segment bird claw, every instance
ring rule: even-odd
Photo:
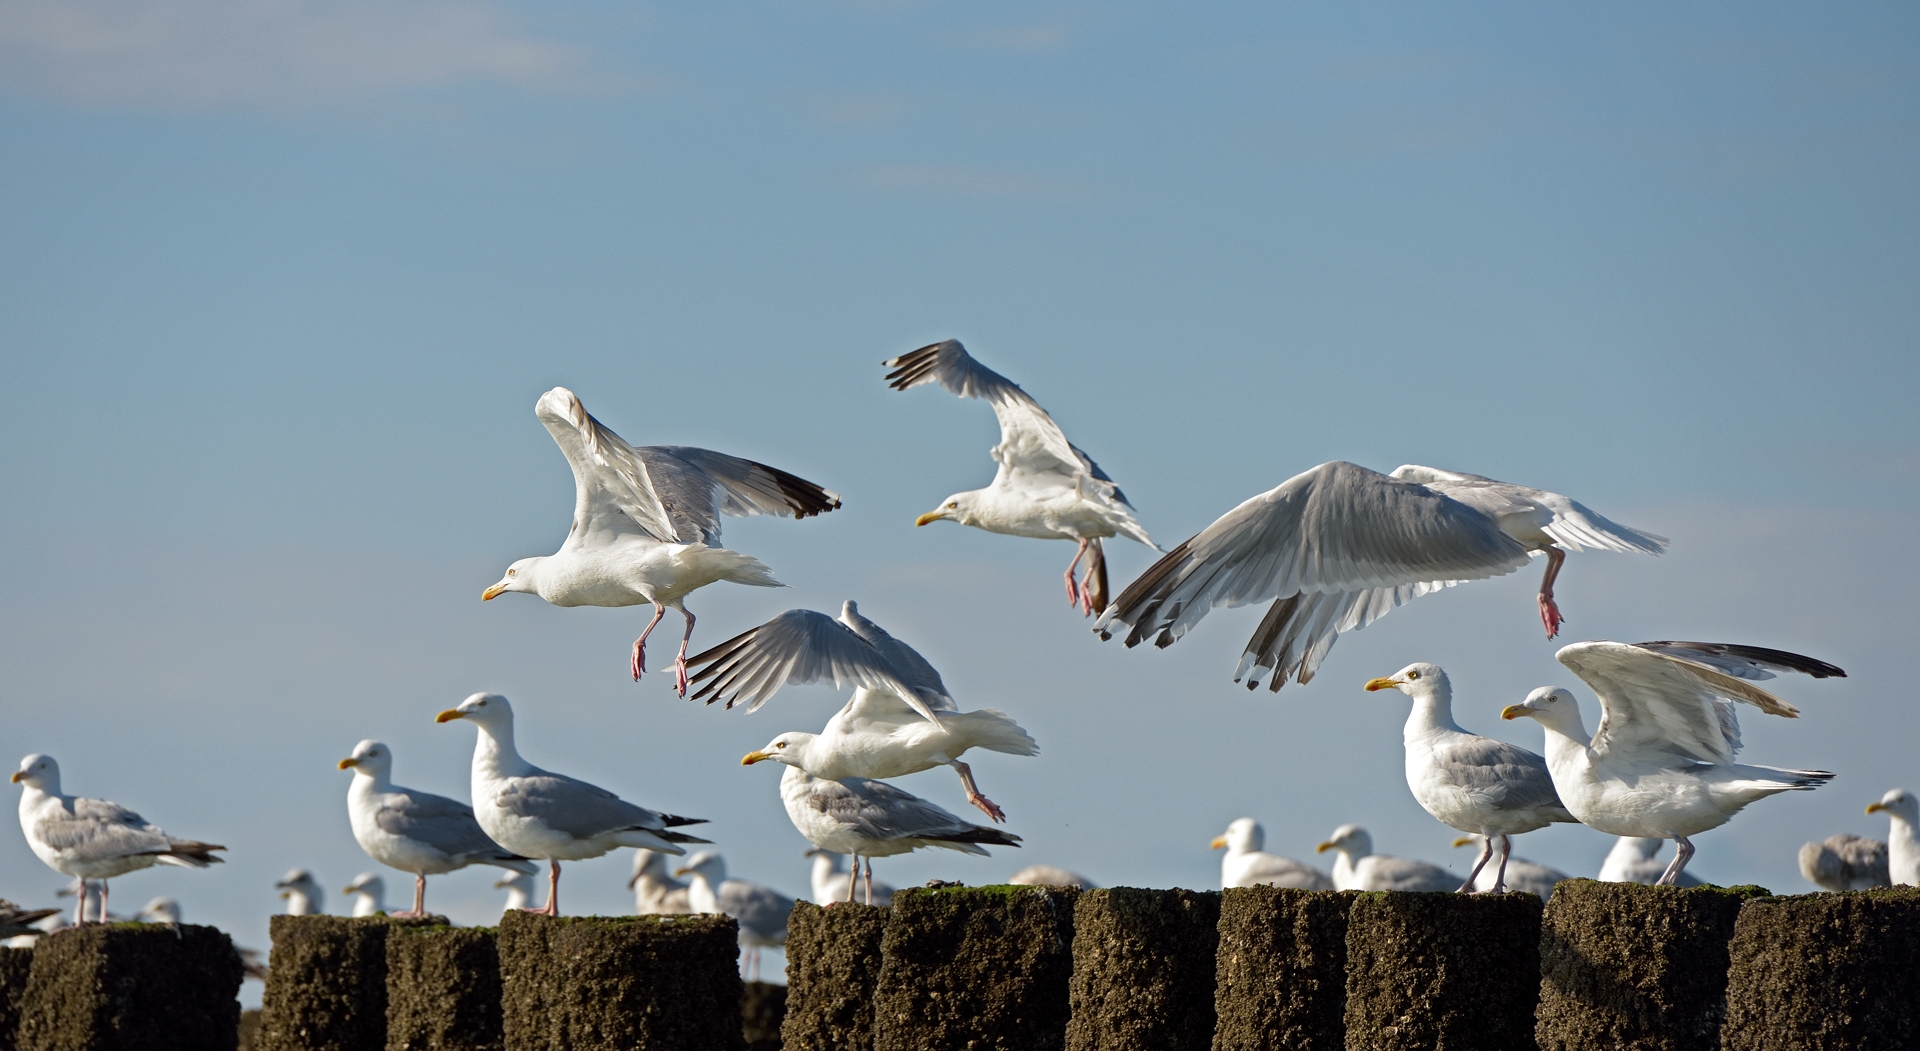
[[[1081,605],[1083,600],[1081,590],[1073,578],[1072,572],[1070,568],[1064,576],[1065,588],[1070,605],[1077,608]]]
[[[980,794],[970,794],[968,798],[969,803],[984,812],[996,823],[1003,823],[1007,820],[1004,811],[989,799]]]
[[[631,671],[634,682],[640,681],[645,670],[645,649],[643,643],[636,641],[633,648],[631,658]]]
[[[690,683],[685,656],[683,655],[676,659],[674,666],[675,672],[675,687],[678,694],[683,700],[686,696]]]
[[[1538,597],[1540,615],[1548,638],[1551,639],[1557,636],[1564,619],[1555,602],[1553,596],[1547,594],[1543,594]]]

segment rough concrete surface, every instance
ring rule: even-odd
[[[1871,891],[1762,898],[1749,901],[1740,912],[1732,938],[1722,1045],[1728,1051],[1825,1051],[1920,1047],[1920,888],[1901,887]]]
[[[1541,985],[1535,1037],[1542,1051],[1584,1051],[1591,1048],[1632,1048],[1644,1051],[1715,1051],[1719,1045],[1729,961],[1728,946],[1743,902],[1767,893],[1762,887],[1660,887],[1577,879],[1560,882],[1544,910],[1540,940]]]
[[[41,937],[34,950],[15,1045],[23,1051],[231,1051],[237,1043],[242,964],[227,935],[213,926],[119,923],[64,930]]]
[[[1074,908],[1080,891],[1057,887],[993,886],[901,890],[893,897],[874,1000],[875,1051],[1058,1051],[1063,1048],[1069,1015],[1069,986],[1073,965]]]
[[[1469,894],[1418,892],[1367,892],[1356,897],[1348,916],[1347,949],[1346,1047],[1352,1051],[1532,1051],[1539,986],[1540,899],[1531,893]]]
[[[742,1025],[743,1035],[748,1051],[782,1051],[782,1025],[784,1020],[788,990],[787,986],[763,982],[749,982],[744,985],[742,1001]]]
[[[396,926],[386,938],[386,1051],[501,1051],[504,1045],[500,970],[494,930],[487,928],[424,927]]]
[[[740,1051],[744,1046],[736,921],[712,915],[555,918],[525,913],[503,915],[498,934],[505,1044],[508,1051]]]
[[[1214,994],[1216,1019],[1212,1045],[1215,1051],[1341,1051],[1345,1046],[1345,1022],[1348,913],[1356,893],[1259,886],[1225,890],[1221,898]]]
[[[263,1001],[260,1039],[262,1051],[382,1051],[386,1046],[387,980],[386,942],[389,932],[399,925],[438,926],[447,924],[443,917],[403,920],[381,917],[352,918],[321,915],[301,916],[275,915],[270,922],[272,948]]]
[[[1219,936],[1220,894],[1216,892],[1111,888],[1082,892],[1074,910],[1073,973],[1069,988],[1070,1016],[1065,1044],[1070,1051],[1209,1051],[1215,1022],[1215,954]]]
[[[0,1051],[14,1051],[20,1008],[24,996],[32,960],[32,949],[0,948]]]
[[[261,1013],[259,1008],[243,1010],[239,1019],[237,1051],[259,1051],[260,1043]]]
[[[891,907],[838,902],[829,908],[800,901],[789,917],[786,947],[788,990],[781,1035],[785,1051],[872,1051],[874,990],[881,967],[882,943]]]

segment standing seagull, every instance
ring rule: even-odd
[[[377,872],[365,872],[356,877],[342,892],[350,897],[352,903],[350,915],[355,918],[389,915],[384,900],[384,880]]]
[[[1669,864],[1658,861],[1657,855],[1666,840],[1655,837],[1639,837],[1621,836],[1606,856],[1596,878],[1600,881],[1653,885],[1659,882]],[[1683,888],[1701,885],[1702,881],[1690,874],[1681,873],[1672,885]]]
[[[1920,827],[1920,800],[1905,789],[1893,789],[1884,794],[1882,799],[1868,806],[1865,813],[1886,813],[1890,820],[1889,838],[1887,844],[1890,880],[1895,885],[1920,885],[1920,835],[1916,835],[1916,829]]]
[[[289,871],[275,886],[280,891],[279,897],[287,902],[286,915],[299,916],[324,914],[324,893],[317,880],[310,871],[304,868],[297,868]]]
[[[1138,520],[1124,494],[1090,457],[1069,442],[1053,419],[1019,386],[975,361],[957,340],[945,340],[884,362],[890,387],[902,391],[934,381],[957,396],[984,399],[992,405],[1001,428],[1001,440],[990,452],[999,466],[993,481],[987,488],[952,494],[935,510],[918,517],[917,527],[942,519],[1007,535],[1077,541],[1077,552],[1064,575],[1069,602],[1090,615],[1107,607],[1108,587],[1102,540],[1120,533],[1159,551]],[[1086,557],[1087,568],[1076,583],[1075,570]]]
[[[21,826],[32,851],[50,868],[83,881],[99,880],[101,916],[106,916],[109,879],[159,863],[199,869],[223,860],[210,852],[227,849],[218,845],[174,838],[132,811],[111,802],[61,794],[59,764],[44,753],[24,757],[10,781],[24,785],[18,810]],[[80,893],[74,926],[85,926],[86,892]]]
[[[635,893],[637,914],[687,914],[693,911],[689,898],[689,885],[673,877],[667,864],[665,855],[646,848],[640,848],[635,851],[632,874],[626,886]]]
[[[1223,834],[1214,838],[1211,843],[1213,849],[1226,848],[1222,861],[1222,889],[1266,885],[1312,890],[1332,890],[1335,886],[1327,874],[1311,865],[1264,851],[1265,833],[1262,825],[1250,817],[1242,817],[1231,822]]]
[[[814,859],[810,880],[812,900],[815,904],[826,906],[842,901],[851,901],[853,896],[852,883],[856,881],[857,874],[846,869],[843,855],[816,847],[807,851],[804,855]],[[895,889],[882,881],[868,880],[867,905],[889,905]]]
[[[1337,829],[1328,840],[1318,845],[1316,852],[1337,851],[1337,856],[1332,875],[1336,890],[1379,891],[1383,890],[1437,892],[1455,890],[1453,875],[1442,867],[1411,859],[1372,854],[1372,836],[1361,826],[1346,824]]]
[[[937,671],[917,652],[860,614],[854,601],[848,599],[838,620],[811,610],[792,610],[690,659],[693,665],[704,665],[693,678],[697,682],[712,678],[695,695],[695,699],[725,700],[727,708],[745,698],[752,713],[785,684],[803,685],[826,680],[855,687],[852,697],[819,734],[788,732],[772,740],[763,752],[783,752],[814,776],[832,780],[854,777],[885,779],[946,765],[959,774],[969,802],[997,822],[1006,820],[1003,810],[979,792],[969,767],[958,758],[973,747],[1022,756],[1037,755],[1037,743],[1010,718],[994,709],[960,713]]]
[[[1504,575],[1525,566],[1533,553],[1545,554],[1547,564],[1537,601],[1549,639],[1557,634],[1562,620],[1552,590],[1566,552],[1590,548],[1659,554],[1668,540],[1614,523],[1561,494],[1409,464],[1386,475],[1339,460],[1320,465],[1242,503],[1158,561],[1130,585],[1093,627],[1104,641],[1121,625],[1129,648],[1150,637],[1161,649],[1178,640],[1214,607],[1273,601],[1241,657],[1233,679],[1252,689],[1271,673],[1274,692],[1289,680],[1308,683],[1339,634],[1364,627],[1403,603],[1455,583]]]
[[[1834,773],[1736,764],[1731,760],[1741,744],[1734,701],[1750,704],[1769,714],[1795,718],[1797,709],[1749,681],[1770,679],[1779,671],[1798,671],[1816,678],[1845,677],[1834,665],[1787,652],[1748,646],[1685,642],[1623,643],[1600,641],[1564,646],[1555,656],[1596,691],[1603,713],[1598,732],[1588,738],[1574,696],[1564,688],[1536,688],[1524,703],[1503,709],[1503,718],[1532,717],[1546,728],[1546,760],[1561,800],[1579,821],[1610,835],[1673,839],[1678,846],[1675,858],[1656,885],[1672,885],[1695,851],[1688,837],[1720,826],[1751,802],[1783,791],[1812,790],[1834,777]]]
[[[676,691],[686,695],[686,649],[696,620],[682,603],[690,592],[720,580],[761,587],[784,587],[761,561],[720,546],[721,516],[775,515],[800,519],[839,508],[839,496],[799,477],[759,463],[693,447],[633,447],[590,415],[572,391],[557,386],[537,400],[536,415],[552,434],[572,468],[576,483],[576,509],[567,539],[556,554],[516,560],[502,579],[481,593],[484,601],[506,592],[532,592],[556,606],[628,606],[651,602],[655,613],[631,650],[630,671],[637,682],[645,670],[645,642],[670,606],[682,612],[686,626],[675,663]]]
[[[535,767],[520,756],[515,748],[513,711],[507,699],[500,694],[477,693],[435,717],[439,723],[465,719],[479,728],[471,775],[475,818],[490,838],[518,856],[549,860],[549,897],[542,913],[558,917],[557,890],[561,861],[596,858],[620,847],[645,847],[668,854],[684,854],[678,843],[707,841],[670,830],[672,826],[701,823],[705,820],[665,815],[628,803],[600,787]]]
[[[737,920],[739,941],[744,951],[749,981],[759,981],[762,948],[783,946],[787,938],[787,921],[796,901],[763,884],[728,878],[724,857],[715,850],[702,850],[691,856],[674,875],[691,877],[688,889],[689,904],[693,913],[723,914]]]
[[[1576,822],[1557,796],[1545,759],[1529,750],[1464,731],[1452,717],[1450,680],[1442,669],[1430,663],[1414,663],[1390,677],[1373,679],[1364,685],[1369,692],[1395,688],[1414,702],[1403,732],[1406,779],[1411,792],[1424,809],[1442,823],[1483,839],[1482,854],[1458,891],[1471,892],[1499,841],[1501,859],[1491,884],[1491,893],[1504,893],[1512,836],[1541,828],[1555,822]]]
[[[453,872],[472,864],[488,864],[531,875],[538,867],[494,843],[479,826],[470,807],[453,799],[395,785],[391,780],[392,750],[380,741],[362,740],[337,767],[355,771],[347,795],[348,812],[355,839],[368,856],[385,865],[415,875],[413,910],[393,915],[423,917],[426,875]]]
[[[1550,897],[1556,884],[1569,878],[1567,874],[1530,860],[1515,857],[1504,859],[1507,863],[1503,874],[1497,877],[1481,869],[1470,883],[1470,889],[1475,893],[1502,892],[1532,893],[1544,900]],[[1485,836],[1467,835],[1455,839],[1451,845],[1456,848],[1470,845],[1484,846]],[[1495,886],[1495,878],[1505,881],[1498,890]]]
[[[1887,843],[1841,832],[1819,843],[1809,842],[1802,845],[1797,858],[1803,878],[1825,890],[1840,892],[1891,886]]]

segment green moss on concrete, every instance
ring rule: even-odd
[[[1763,887],[1657,887],[1576,879],[1560,882],[1545,908],[1540,937],[1541,984],[1535,1036],[1542,1051],[1582,1051],[1589,1048],[1629,1047],[1649,1051],[1715,1051],[1719,1046],[1729,963],[1728,948],[1740,910],[1747,900],[1765,894]]]
[[[21,1006],[24,997],[32,961],[32,949],[0,948],[0,1051],[14,1051]]]
[[[15,1045],[25,1051],[234,1051],[237,1041],[242,964],[227,935],[216,928],[194,925],[115,924],[65,930],[41,937],[33,952]]]
[[[1788,1051],[1838,1049],[1912,1048],[1920,1045],[1920,889],[1902,887],[1882,890],[1753,899],[1740,910],[1730,948],[1726,1019],[1720,1032],[1726,1051]]]
[[[1216,957],[1214,1051],[1337,1051],[1346,1047],[1345,1022],[1348,913],[1356,893],[1259,886],[1228,889],[1222,893]]]
[[[781,1029],[784,1051],[872,1051],[874,991],[881,968],[883,939],[891,907],[839,902],[827,908],[800,901],[790,915],[785,949],[788,985],[785,1019]]]
[[[1075,904],[1080,892],[1067,888],[991,887],[899,890],[894,896],[883,942],[883,957],[874,1000],[875,1051],[1059,1051],[1064,1045],[1068,1020]]]
[[[736,921],[719,915],[556,918],[513,912],[503,917],[498,933],[505,1046],[515,1049],[564,1049],[568,1051],[738,1051],[744,1046]]]
[[[274,916],[270,922],[272,945],[269,972],[263,996],[261,1051],[379,1051],[386,1047],[387,982],[387,936],[399,926],[440,927],[448,922],[442,917],[403,920],[386,917]]]
[[[504,1047],[500,969],[494,929],[439,926],[393,928],[386,939],[386,1010],[385,1047],[388,1051],[500,1051]]]
[[[750,982],[744,984],[742,1002],[742,1029],[747,1051],[782,1051],[782,1027],[785,1016],[788,986],[763,982]]]
[[[1539,993],[1540,898],[1530,893],[1485,894],[1370,892],[1357,895],[1350,909],[1347,936],[1346,1047],[1354,1051],[1427,1051],[1458,1048],[1479,1051],[1534,1051],[1535,1009]]]
[[[1070,1051],[1209,1051],[1214,1029],[1215,960],[1220,912],[1220,893],[1111,887],[1083,892],[1075,906],[1072,951],[1074,966],[1069,988],[1070,1017],[1065,1044]]]

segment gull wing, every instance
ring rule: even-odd
[[[1774,679],[1776,672],[1799,672],[1817,679],[1846,676],[1844,670],[1822,661],[1780,650],[1739,645],[1673,641],[1652,641],[1635,644],[1640,648],[1711,667],[1732,677],[1754,680]]]
[[[721,532],[721,514],[742,517],[768,514],[799,519],[834,510],[842,505],[838,495],[796,475],[753,461],[695,447],[652,446],[635,449],[683,543],[696,540],[716,546]]]
[[[897,639],[859,612],[857,605],[853,600],[846,600],[839,620],[850,631],[873,647],[901,679],[932,706],[946,711],[953,708],[951,697],[938,671],[919,653],[909,645]],[[947,702],[944,706],[937,702],[941,699]]]
[[[1567,810],[1558,795],[1544,757],[1519,746],[1476,735],[1453,738],[1438,751],[1436,758],[1444,768],[1448,782],[1506,809],[1530,809],[1554,812],[1553,821],[1574,822],[1578,820]]]
[[[737,879],[727,879],[715,890],[722,912],[732,917],[745,929],[764,938],[773,938],[784,934],[795,900],[765,885]]]
[[[453,858],[468,861],[526,861],[522,857],[500,847],[479,826],[471,808],[451,798],[397,786],[383,796],[374,821],[384,832],[425,843]],[[530,865],[525,871],[534,871]]]
[[[1617,552],[1663,553],[1671,543],[1667,538],[1615,523],[1562,494],[1499,481],[1482,476],[1405,464],[1390,474],[1393,478],[1417,483],[1497,516],[1529,514],[1544,519],[1538,527],[1560,546],[1576,553],[1585,547]]]
[[[33,837],[57,850],[74,852],[89,861],[134,856],[152,856],[162,863],[200,868],[224,860],[208,853],[225,847],[171,837],[135,812],[110,801],[81,797],[64,798],[65,806],[39,818],[34,824]]]
[[[816,611],[798,609],[789,611],[689,659],[689,666],[704,665],[690,679],[703,684],[693,697],[710,704],[721,699],[729,708],[744,698],[753,712],[784,685],[803,685],[830,680],[838,689],[850,685],[894,693],[928,720],[938,724],[937,711],[956,710],[951,697],[915,689],[880,651],[839,621]]]
[[[575,546],[603,546],[623,535],[636,535],[664,543],[693,542],[698,536],[683,536],[659,495],[645,463],[638,451],[588,413],[573,391],[558,386],[539,397],[535,413],[552,435],[572,469],[576,483],[576,506],[567,544]]]
[[[588,783],[563,775],[537,770],[527,775],[511,777],[499,795],[499,805],[510,813],[537,820],[554,829],[578,838],[586,838],[630,830],[646,831],[659,835],[666,831],[668,823],[661,814],[622,800],[613,793]]]
[[[877,840],[923,839],[967,853],[986,854],[977,844],[1017,845],[1021,837],[966,821],[932,803],[881,781],[855,777],[834,781],[814,778],[805,805],[853,829],[858,835]]]

